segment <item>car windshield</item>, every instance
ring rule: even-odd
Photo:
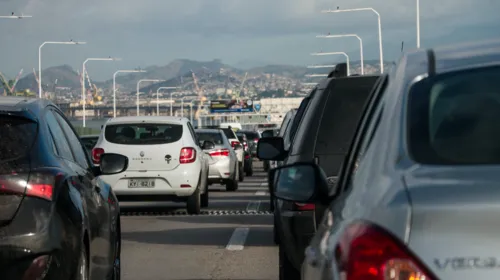
[[[437,164],[500,164],[500,128],[498,124],[500,119],[500,84],[498,80],[500,73],[500,68],[496,67],[470,71],[458,72],[435,78],[428,87],[416,86],[415,90],[411,92],[409,100],[409,148],[414,159],[422,163]]]
[[[168,124],[162,123],[158,124],[150,123],[141,123],[137,124],[131,123],[125,124],[117,124],[107,125],[105,129],[105,139],[111,143],[129,145],[141,145],[164,144],[172,143],[181,139],[183,131],[182,125],[178,124]]]
[[[210,141],[214,143],[216,145],[223,145],[223,139],[221,134],[217,132],[196,132],[197,135],[200,142],[201,143],[203,143],[205,141]]]
[[[24,156],[28,152],[30,151],[37,135],[37,123],[28,120],[23,118],[13,117],[2,115],[0,118],[0,161],[4,161],[16,159]]]

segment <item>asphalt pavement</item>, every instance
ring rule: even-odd
[[[271,280],[278,279],[278,250],[272,240],[272,216],[269,210],[269,195],[267,190],[266,175],[260,162],[254,161],[254,176],[246,177],[244,181],[239,183],[239,189],[235,192],[226,192],[224,187],[219,185],[211,185],[209,208],[203,208],[201,215],[187,215],[183,204],[169,203],[161,204],[157,203],[151,204],[121,203],[123,211],[121,220],[122,232],[122,280],[189,280],[220,279],[243,280]]]

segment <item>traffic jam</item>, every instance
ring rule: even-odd
[[[500,83],[500,41],[487,41],[436,49],[421,49],[405,53],[388,73],[368,75],[347,75],[345,65],[340,64],[305,97],[300,104],[285,115],[281,124],[274,127],[247,127],[234,121],[207,126],[195,126],[188,118],[172,116],[131,116],[111,118],[102,126],[100,134],[80,137],[63,112],[49,100],[18,97],[0,97],[0,165],[1,279],[253,279],[308,280],[331,279],[364,280],[493,279],[498,277],[500,173]]]

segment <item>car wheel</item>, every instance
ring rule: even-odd
[[[201,201],[200,188],[197,188],[194,193],[190,196],[188,197],[187,204],[187,213],[190,214],[199,214],[201,210]]]
[[[201,207],[208,207],[209,203],[209,198],[208,181],[208,177],[205,182],[205,185],[204,190],[205,190],[203,194],[201,194]]]
[[[88,260],[86,248],[85,244],[82,243],[81,246],[80,255],[76,273],[75,274],[75,280],[88,280],[89,278],[89,274],[88,276],[89,271]]]
[[[268,172],[269,170],[269,162],[268,161],[264,161],[263,166],[265,172]]]
[[[246,176],[252,176],[253,174],[253,166],[251,165],[249,165],[249,167],[246,172]]]
[[[115,280],[120,280],[121,278],[121,229],[120,222],[118,222],[116,226],[116,231],[115,250],[116,254],[113,266],[113,272],[112,279]],[[120,216],[118,216],[118,221],[120,218]]]
[[[301,280],[300,272],[294,267],[287,257],[283,248],[280,244],[279,249],[279,280]]]
[[[244,169],[242,165],[240,165],[239,168],[239,175],[238,177],[240,178],[238,178],[240,182],[243,182],[244,178]]]
[[[225,185],[226,185],[226,191],[236,191],[238,188],[238,180],[236,180],[236,178],[233,180],[228,180]]]

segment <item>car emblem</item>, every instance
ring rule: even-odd
[[[165,159],[167,162],[168,164],[171,160],[171,155],[168,155],[168,153],[165,157]]]
[[[141,151],[140,153],[140,157],[144,157],[145,154],[144,151]]]

